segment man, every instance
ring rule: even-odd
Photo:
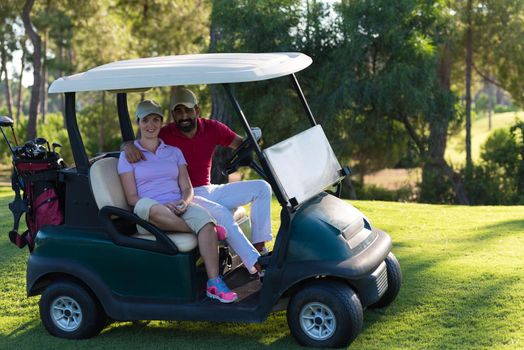
[[[210,173],[213,154],[217,145],[236,149],[241,143],[243,139],[228,127],[217,121],[201,118],[201,113],[196,96],[193,92],[185,88],[180,87],[175,90],[171,103],[170,110],[173,121],[162,128],[159,137],[167,144],[181,149],[187,162],[189,175],[194,188],[195,202],[208,209],[218,222],[226,228],[229,233],[235,230],[242,232],[240,228],[233,218],[230,210],[251,202],[252,243],[259,252],[265,252],[265,242],[272,240],[270,215],[271,197],[271,188],[268,183],[262,180],[243,181],[221,185],[214,185],[210,183]],[[129,162],[136,162],[143,158],[142,154],[133,144],[128,144],[123,147]]]

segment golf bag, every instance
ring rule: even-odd
[[[59,183],[58,180],[58,171],[62,166],[61,160],[59,156],[56,152],[46,152],[37,159],[24,156],[13,156],[13,162],[12,187],[15,193],[15,200],[8,205],[14,216],[14,224],[13,229],[9,233],[9,237],[11,242],[20,248],[28,246],[30,252],[33,251],[36,235],[42,226],[47,225],[59,225],[63,223],[64,219],[62,208]],[[27,230],[21,234],[18,233],[19,222],[23,213],[25,213],[27,225]]]

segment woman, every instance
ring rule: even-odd
[[[158,137],[163,118],[161,107],[153,101],[145,100],[137,106],[136,116],[141,138],[135,141],[135,145],[142,150],[145,160],[130,165],[122,153],[118,165],[118,169],[127,201],[134,209],[134,213],[165,231],[188,232],[194,231],[197,235],[199,249],[204,261],[208,278],[206,296],[226,303],[234,302],[239,297],[227,287],[218,273],[218,244],[217,235],[225,239],[225,231],[223,227],[217,225],[213,217],[203,208],[191,202],[193,198],[193,189],[188,174],[185,160],[181,152],[178,148],[166,145]]]

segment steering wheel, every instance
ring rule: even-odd
[[[241,166],[249,166],[253,159],[252,152],[254,148],[254,145],[250,138],[245,138],[241,144],[239,145],[225,165],[223,172],[224,175],[228,175],[234,172]]]

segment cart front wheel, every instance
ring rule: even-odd
[[[96,299],[82,285],[72,282],[61,281],[55,282],[46,288],[41,297],[39,305],[41,319],[45,327],[50,334],[58,337],[72,339],[80,339],[89,338],[98,334],[104,327],[106,323],[106,317],[101,307]]]
[[[332,281],[320,281],[312,284],[295,294],[288,305],[287,316],[288,325],[292,334],[299,343],[305,346],[320,347],[345,347],[353,341],[361,331],[363,320],[363,311],[359,298],[350,287],[340,282]]]

